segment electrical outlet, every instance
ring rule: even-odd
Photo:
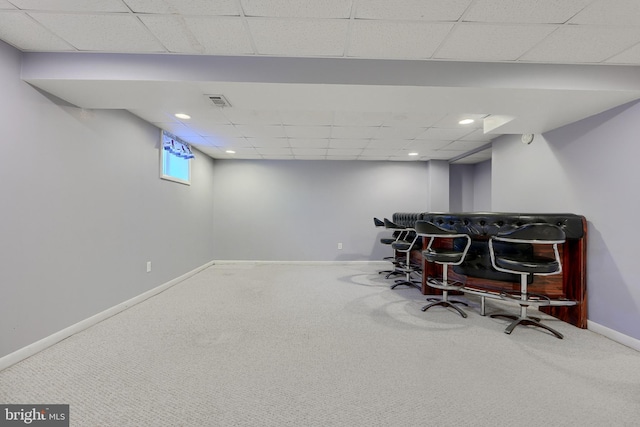
[[[342,242],[339,242],[338,245],[338,249],[341,250],[343,249],[343,245]]]
[[[147,273],[151,272],[152,267],[151,266],[151,261],[148,261],[146,264],[146,269]]]

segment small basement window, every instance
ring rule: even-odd
[[[167,180],[189,185],[191,180],[190,162],[194,156],[188,143],[181,140],[177,137],[163,130],[161,133],[161,145],[160,164],[161,178]]]

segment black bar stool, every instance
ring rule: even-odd
[[[528,316],[527,310],[529,306],[539,307],[552,305],[550,298],[544,295],[532,294],[528,292],[528,284],[535,276],[554,275],[562,272],[562,265],[557,246],[565,242],[565,234],[561,228],[552,224],[541,223],[537,224],[528,224],[507,232],[498,233],[489,240],[489,248],[492,265],[496,270],[521,275],[520,292],[502,293],[503,299],[515,302],[520,306],[520,314],[500,313],[492,314],[491,317],[505,317],[514,320],[507,327],[504,332],[509,335],[517,325],[529,325],[545,329],[561,340],[563,335],[550,327],[541,323],[540,318]],[[542,245],[551,246],[553,257],[536,254],[533,249]],[[531,245],[530,250],[524,251],[517,249],[513,249],[514,245],[521,245],[523,244]],[[501,242],[505,245],[498,250],[494,242]],[[508,246],[512,246],[511,251]]]
[[[448,267],[451,265],[458,265],[463,262],[471,244],[471,239],[469,235],[441,228],[430,222],[426,221],[417,221],[415,225],[416,233],[420,236],[429,238],[429,242],[426,248],[422,253],[427,262],[442,264],[442,279],[440,280],[433,277],[428,277],[426,282],[429,287],[442,290],[442,296],[435,298],[427,298],[431,303],[424,306],[421,311],[425,311],[432,307],[437,306],[450,307],[457,311],[462,317],[466,318],[467,314],[461,309],[453,304],[458,304],[469,305],[462,301],[450,300],[448,295],[449,291],[455,291],[463,288],[465,284],[457,281],[451,282],[448,279]],[[450,247],[434,247],[434,243],[448,239],[451,243]],[[457,246],[462,246],[461,250]]]

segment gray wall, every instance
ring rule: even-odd
[[[0,357],[12,352],[179,276],[213,259],[212,230],[213,207],[212,190],[213,161],[201,153],[193,163],[193,186],[186,186],[159,179],[159,130],[125,111],[95,111],[83,113],[77,108],[57,104],[19,79],[21,54],[16,50],[0,42],[0,121],[2,154],[0,158],[0,237]],[[146,261],[152,261],[152,273],[146,273]]]
[[[422,162],[307,161],[282,161],[216,160],[214,171],[214,226],[215,258],[227,260],[290,260],[299,261],[378,260],[389,255],[389,248],[379,244],[380,234],[389,234],[373,227],[373,217],[390,217],[395,212],[421,212],[427,210],[429,175],[429,164]],[[343,242],[343,250],[336,249],[339,242]]]
[[[450,212],[466,212],[491,211],[491,160],[477,164],[468,164],[450,165],[450,172],[449,189],[450,193]]]
[[[474,211],[481,212],[488,212],[492,211],[492,161],[488,160],[474,165],[474,180],[473,201]]]
[[[588,221],[588,261],[587,284],[589,296],[589,320],[634,338],[640,339],[640,291],[637,268],[638,234],[637,213],[640,209],[637,185],[640,181],[640,168],[638,168],[640,124],[640,104],[629,104],[536,137],[531,145],[523,145],[517,136],[499,138],[493,145],[492,203],[494,210],[541,212],[570,212],[584,215]]]
[[[474,211],[474,174],[475,170],[474,165],[464,164],[458,165],[450,165],[450,175],[449,184],[450,202],[449,211],[454,212],[469,212]]]

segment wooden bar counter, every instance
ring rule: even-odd
[[[560,305],[539,308],[541,311],[581,328],[587,328],[587,295],[586,282],[587,226],[585,217],[572,214],[542,214],[492,213],[422,213],[419,220],[429,221],[440,227],[468,234],[472,237],[473,243],[464,263],[459,266],[449,267],[449,276],[451,280],[457,280],[465,283],[465,288],[469,293],[498,299],[501,292],[520,291],[519,277],[499,272],[492,268],[488,248],[488,242],[492,235],[530,223],[549,223],[557,225],[565,231],[567,241],[559,247],[562,263],[562,272],[556,275],[544,276],[536,276],[529,285],[529,293],[543,294]],[[437,294],[437,290],[427,286],[426,281],[428,276],[442,277],[441,266],[425,262],[422,258],[421,251],[414,251],[412,256],[423,265],[422,294]]]

